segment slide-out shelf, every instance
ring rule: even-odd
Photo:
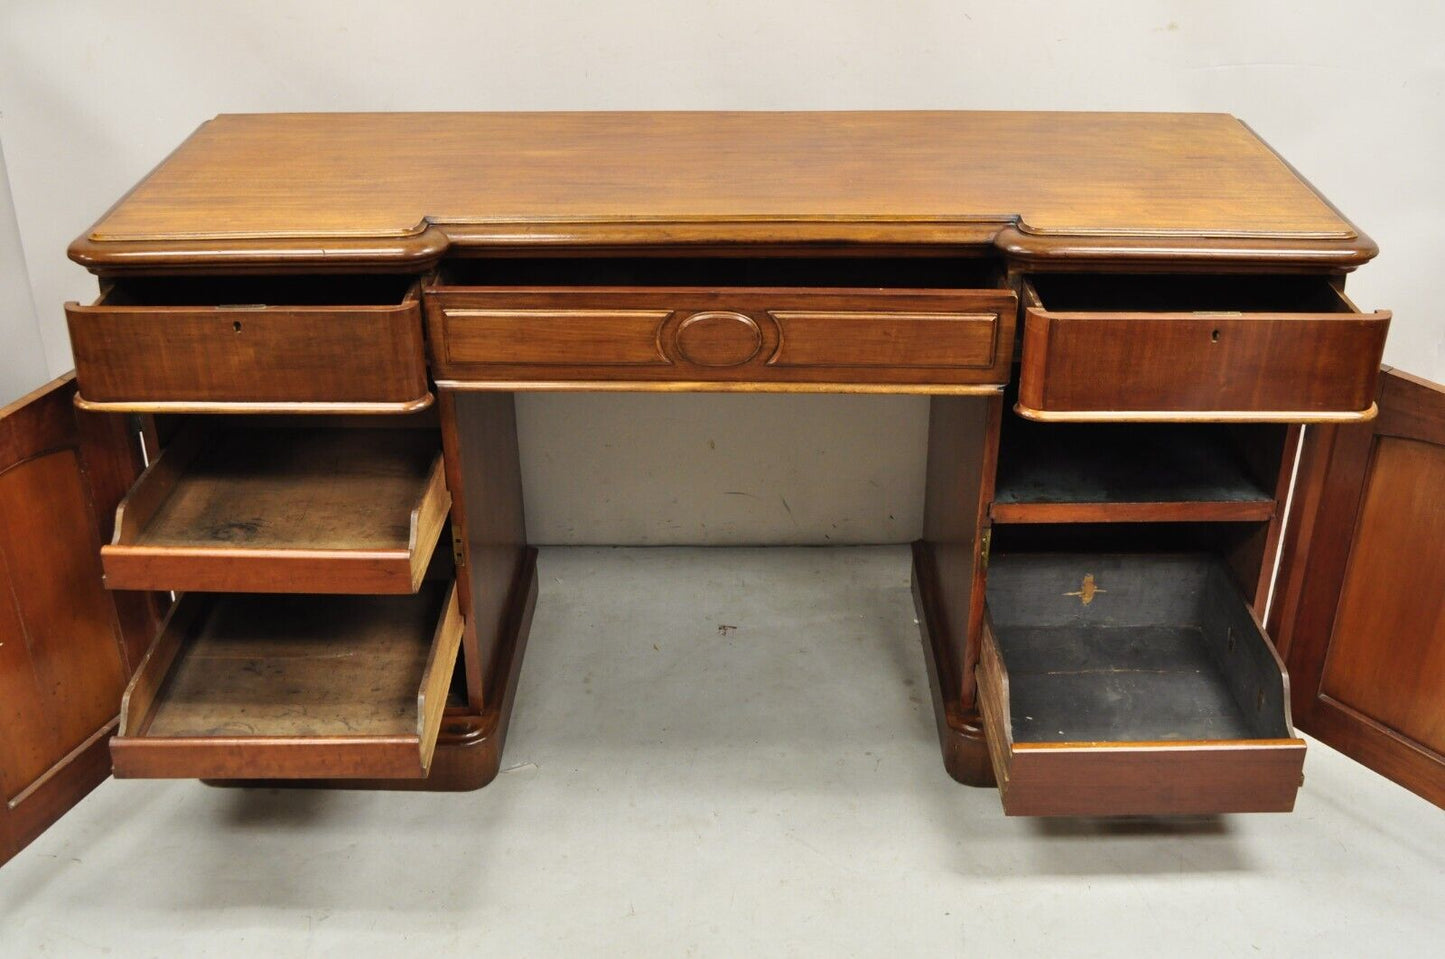
[[[234,425],[197,424],[182,432],[149,467],[119,507],[113,541],[101,549],[107,585],[113,589],[229,592],[410,593],[420,586],[451,506],[436,432],[402,427]]]
[[[113,772],[120,778],[275,779],[306,778],[423,778],[429,771],[464,628],[453,583],[429,579],[416,594],[397,596],[188,594],[176,604],[124,695],[118,734],[112,741]]]
[[[990,562],[986,621],[977,676],[984,728],[1005,811],[1011,815],[1162,815],[1291,810],[1300,784],[1305,743],[1292,732],[1284,668],[1222,561],[1209,554],[1111,554],[1024,553],[996,555]]]
[[[1044,424],[1029,422],[1007,413],[1000,441],[996,489],[989,514],[995,523],[1217,522],[1264,522],[1275,516],[1275,491],[1258,476],[1242,449],[1247,442],[1260,446],[1261,432],[1276,427],[1238,427],[1216,424]]]

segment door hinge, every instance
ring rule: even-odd
[[[979,561],[982,568],[986,570],[988,568],[990,556],[992,532],[991,527],[986,527],[981,531],[980,538]]]
[[[465,553],[463,541],[459,531],[453,528],[451,532],[454,563],[456,567],[463,567],[465,564]]]

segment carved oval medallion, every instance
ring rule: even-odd
[[[692,314],[679,325],[676,341],[677,350],[681,358],[700,366],[721,367],[741,365],[756,356],[762,344],[762,334],[754,320],[744,314],[728,311],[711,311]]]

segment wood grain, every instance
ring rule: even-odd
[[[112,754],[117,777],[176,778],[304,778],[319,777],[418,778],[426,776],[445,707],[445,692],[461,641],[462,623],[454,586],[436,581],[411,597],[186,596],[130,686]]]
[[[256,279],[253,290],[235,288],[235,283],[216,278],[212,303],[173,302],[163,285],[146,283],[143,295],[123,295],[119,287],[107,291],[95,305],[65,305],[80,390],[86,403],[112,409],[156,410],[161,403],[179,411],[228,408],[230,404],[249,404],[251,410],[283,411],[299,404],[324,403],[331,409],[414,408],[430,402],[422,338],[419,292],[414,286],[398,303],[322,305],[269,302],[267,283]],[[342,302],[346,300],[345,281],[334,277],[316,282]],[[280,292],[297,299],[295,283],[285,284]],[[259,302],[236,305],[228,297],[248,297]],[[300,288],[309,299],[315,288]]]
[[[152,463],[118,511],[116,538],[101,550],[109,588],[228,592],[408,593],[419,588],[451,505],[437,435],[431,430],[278,427],[242,428],[206,425],[184,432]]]
[[[147,597],[136,596],[123,620],[101,584],[98,551],[102,524],[97,508],[131,477],[138,442],[106,417],[80,427],[72,404],[73,380],[67,375],[0,410],[0,729],[0,863],[14,855],[90,791],[109,772],[104,741],[113,725],[126,679],[129,631],[148,632],[154,611]],[[98,491],[93,501],[86,470],[91,468]]]
[[[221,116],[205,124],[70,249],[73,259],[95,269],[186,269],[198,263],[425,264],[453,248],[496,246],[734,245],[740,243],[994,244],[1019,257],[1240,258],[1350,267],[1370,258],[1376,249],[1244,125],[1230,116],[1193,114],[862,112],[290,114]]]
[[[1439,560],[1445,521],[1445,387],[1389,370],[1382,378],[1379,419],[1367,425],[1308,431],[1277,604],[1280,636],[1294,680],[1294,708],[1301,728],[1437,804],[1445,807],[1445,618],[1439,598],[1445,593],[1445,570]]]
[[[796,385],[845,382],[864,385],[987,384],[1007,381],[1017,300],[1011,291],[994,289],[962,290],[619,288],[517,288],[434,286],[427,292],[427,312],[434,374],[445,383],[593,381],[608,385],[683,382]],[[847,280],[847,269],[837,270],[838,283]]]
[[[1102,281],[1115,297],[1095,293],[1100,283],[1066,285],[1057,297],[1027,289],[1018,412],[1033,419],[1117,419],[1144,414],[1167,418],[1317,420],[1331,418],[1358,419],[1372,412],[1378,367],[1391,314],[1357,314],[1344,298],[1328,299],[1329,287],[1320,280],[1319,307],[1310,310],[1311,291],[1292,282],[1278,297],[1259,291],[1260,283],[1241,283],[1236,295],[1225,282],[1156,281],[1135,277]],[[1261,301],[1273,310],[1250,312]]]

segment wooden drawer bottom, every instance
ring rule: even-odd
[[[985,731],[1006,814],[1039,816],[1162,815],[1291,810],[1300,784],[1305,744],[1291,733],[1284,669],[1220,560],[1207,556],[1014,555],[995,557],[989,569],[989,608],[977,677]]]
[[[290,779],[295,778],[421,778],[429,771],[464,626],[452,585],[429,581],[416,595],[363,597],[191,594],[181,598],[124,694],[119,732],[112,742],[113,771],[118,778]]]

